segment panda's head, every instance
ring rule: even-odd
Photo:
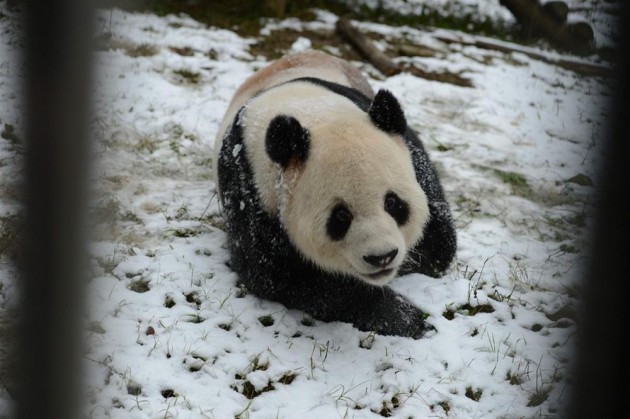
[[[409,151],[401,138],[407,127],[404,115],[397,101],[389,92],[382,90],[375,97],[367,113],[357,108],[337,111],[315,121],[307,116],[303,124],[294,116],[280,115],[273,118],[269,124],[266,136],[266,154],[280,167],[282,175],[281,218],[288,235],[297,249],[317,266],[327,271],[354,276],[374,285],[384,285],[393,278],[406,257],[408,250],[420,239],[429,215],[426,195],[417,182]]]

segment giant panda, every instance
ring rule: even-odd
[[[425,322],[426,315],[406,298],[385,285],[397,275],[416,272],[435,277],[442,275],[452,262],[456,249],[456,235],[451,214],[437,175],[418,136],[409,127],[399,103],[388,90],[380,90],[375,94],[358,69],[342,59],[317,51],[308,51],[286,56],[253,74],[236,92],[226,112],[215,141],[215,176],[221,209],[225,220],[231,268],[238,274],[240,285],[255,295],[307,313],[317,320],[350,322],[361,331],[418,338],[434,327]]]

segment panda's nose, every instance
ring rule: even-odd
[[[398,252],[398,248],[384,254],[378,255],[369,255],[363,256],[363,259],[369,264],[376,267],[385,267],[391,263],[394,259]]]

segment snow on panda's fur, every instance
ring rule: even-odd
[[[396,274],[416,272],[438,277],[448,268],[455,254],[456,237],[450,212],[437,176],[419,139],[408,126],[399,104],[389,91],[381,90],[375,95],[364,77],[349,63],[321,52],[309,51],[285,57],[254,74],[239,88],[231,102],[217,136],[215,162],[217,185],[226,223],[231,265],[247,290],[257,295],[303,311],[321,320],[350,322],[361,330],[383,334],[419,337],[432,327],[425,323],[423,312],[386,285]]]

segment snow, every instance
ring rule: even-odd
[[[291,51],[296,53],[311,49],[312,45],[310,40],[308,38],[300,37],[292,44],[292,45],[290,49]]]
[[[263,57],[251,57],[247,47],[255,41],[222,29],[210,28],[184,15],[160,17],[111,9],[99,12],[100,31],[111,34],[110,47],[96,53],[97,76],[94,135],[94,210],[106,218],[94,228],[92,271],[87,287],[85,378],[86,414],[92,417],[264,418],[407,417],[505,418],[553,415],[564,410],[571,388],[576,319],[563,313],[579,311],[579,293],[589,252],[587,236],[596,188],[568,181],[577,174],[588,176],[597,186],[611,86],[609,80],[584,77],[521,54],[505,54],[467,46],[447,45],[434,34],[415,29],[364,23],[360,28],[430,45],[441,50],[442,58],[402,58],[424,69],[459,71],[474,82],[471,89],[421,79],[406,73],[384,79],[368,64],[357,62],[375,88],[387,87],[400,100],[408,120],[419,133],[439,173],[459,231],[457,261],[442,279],[413,274],[398,278],[390,285],[424,310],[438,331],[420,340],[367,334],[341,322],[324,323],[252,295],[242,295],[230,267],[212,176],[212,143],[231,96],[245,78],[267,63]],[[18,44],[6,35],[14,24],[7,16],[0,18],[0,130],[7,122],[19,127],[21,113],[15,83],[19,69],[10,58]],[[0,137],[0,217],[17,214],[19,206],[6,187],[17,179],[19,160],[9,141]],[[330,13],[318,12],[315,22],[269,20],[263,34],[284,28],[300,30],[306,26],[333,31],[335,19]],[[12,268],[0,254],[0,309],[15,295]],[[501,174],[518,174],[527,184],[522,188],[502,181]],[[307,48],[311,42],[305,35],[293,43],[292,50]],[[0,390],[0,413],[11,404]],[[472,315],[470,307],[490,308]],[[465,7],[476,2],[459,1]]]
[[[357,8],[366,7],[373,10],[383,9],[390,12],[393,11],[405,15],[418,15],[429,12],[438,12],[444,15],[465,16],[469,18],[487,19],[500,24],[514,21],[513,17],[508,10],[500,5],[500,0],[488,0],[481,2],[474,0],[460,0],[456,1],[446,0],[390,0],[386,1],[378,0],[360,0],[356,1],[344,1],[348,6]]]

